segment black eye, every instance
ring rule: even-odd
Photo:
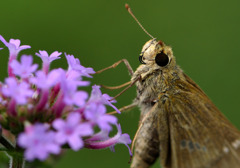
[[[160,66],[162,67],[166,66],[169,62],[169,57],[165,54],[162,52],[160,53],[158,53],[155,58],[155,62]]]

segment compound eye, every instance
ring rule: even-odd
[[[139,60],[141,64],[146,64],[143,60],[143,55],[141,54],[140,53]]]
[[[162,67],[166,66],[169,62],[169,57],[165,54],[162,52],[160,53],[158,53],[155,58],[155,60],[156,64]]]

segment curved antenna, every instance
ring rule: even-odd
[[[132,12],[131,9],[128,4],[125,4],[125,7],[130,14],[142,29],[145,33],[153,39],[155,38],[149,33],[148,32],[142,25],[135,16]]]

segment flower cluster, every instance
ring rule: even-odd
[[[120,111],[111,103],[116,103],[110,96],[101,92],[100,87],[96,85],[92,86],[92,91],[90,96],[84,91],[79,89],[90,85],[90,82],[83,80],[83,77],[92,78],[91,74],[95,73],[92,68],[87,68],[81,65],[79,60],[72,55],[65,54],[68,64],[68,70],[60,68],[51,70],[50,67],[51,62],[60,58],[61,52],[56,51],[49,55],[45,50],[35,54],[42,59],[42,67],[40,70],[38,65],[33,63],[33,57],[30,55],[22,55],[19,62],[17,59],[20,51],[31,47],[27,45],[20,46],[20,40],[11,39],[8,43],[0,34],[0,39],[9,50],[10,55],[8,65],[8,76],[3,83],[0,83],[0,123],[3,129],[7,130],[15,135],[18,147],[24,149],[24,155],[26,160],[30,161],[35,159],[44,160],[51,154],[59,154],[63,146],[67,146],[73,150],[78,150],[84,147],[94,149],[100,149],[109,147],[113,150],[114,145],[120,143],[125,145],[129,148],[131,141],[128,134],[122,134],[121,128],[117,121],[116,117],[106,113],[106,105],[110,106],[118,112]],[[118,132],[114,137],[109,137],[109,133],[114,125],[117,127]],[[95,127],[99,128],[100,132],[95,132]]]

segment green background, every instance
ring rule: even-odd
[[[66,1],[60,0],[11,0],[5,1],[1,0],[0,5],[0,33],[7,41],[11,38],[20,39],[23,44],[31,45],[32,49],[21,52],[34,55],[39,50],[45,50],[49,52],[57,51],[66,52],[79,58],[83,65],[92,67],[97,71],[123,58],[127,58],[134,70],[139,66],[138,56],[144,43],[150,39],[140,28],[126,11],[124,7],[124,3],[129,3],[133,11],[137,17],[151,34],[172,47],[178,63],[182,68],[207,94],[217,106],[231,121],[235,125],[240,129],[240,112],[239,108],[240,92],[239,88],[240,84],[240,56],[239,52],[240,44],[240,0],[203,0],[199,1],[185,0],[153,0],[149,1],[143,0],[132,1],[108,0],[88,0],[84,1],[70,0]],[[122,145],[117,145],[113,154],[109,149],[103,150],[92,150],[84,149],[77,152],[68,151],[54,164],[53,168],[74,168],[79,167],[90,168],[94,167],[109,168],[119,168],[128,167],[129,154],[127,148]],[[124,64],[115,69],[95,76],[91,83],[110,85],[118,85],[128,81],[130,78]],[[119,122],[121,123],[123,132],[129,133],[132,139],[137,128],[139,113],[138,108],[130,112],[119,115]],[[135,96],[135,86],[117,99],[117,108],[130,104]],[[6,75],[6,71],[8,55],[7,49],[0,51],[1,59],[0,76],[2,80]],[[61,67],[66,68],[67,64],[63,55],[63,59],[54,62],[52,67]],[[111,91],[102,89],[103,91],[113,96],[120,91]],[[39,58],[35,57],[35,62],[40,62]],[[159,167],[159,161],[153,167]]]

